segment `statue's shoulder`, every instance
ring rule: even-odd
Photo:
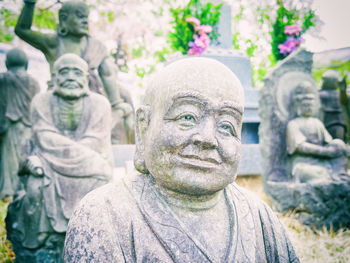
[[[44,92],[38,93],[33,97],[31,105],[32,108],[37,107],[45,107],[45,105],[50,105],[51,99],[53,95],[53,92],[51,91],[47,91],[49,92]]]
[[[269,207],[258,195],[251,191],[247,189],[237,185],[238,184],[234,183],[228,186],[229,191],[240,200],[245,200],[249,205],[251,209],[267,209],[272,211]]]
[[[77,209],[82,214],[93,214],[97,217],[104,216],[111,216],[111,212],[118,215],[118,217],[123,217],[128,218],[136,206],[135,198],[132,194],[129,188],[128,184],[129,178],[125,177],[115,178],[112,182],[98,188],[92,191],[85,196],[80,202]]]
[[[104,96],[100,94],[98,94],[94,92],[90,92],[89,95],[89,99],[90,97],[91,103],[95,106],[93,107],[98,107],[99,112],[100,111],[103,111],[104,113],[107,111],[111,111],[111,106],[107,98]]]

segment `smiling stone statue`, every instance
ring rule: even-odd
[[[65,242],[64,262],[84,262],[88,261],[109,262],[299,262],[282,226],[270,208],[252,194],[237,186],[234,182],[241,155],[241,131],[243,108],[243,90],[237,77],[224,65],[212,59],[198,58],[190,58],[175,62],[156,75],[149,87],[142,106],[138,109],[136,122],[137,128],[135,166],[140,173],[128,174],[119,182],[107,185],[87,195],[82,201],[70,221]]]
[[[110,135],[111,109],[107,99],[100,95],[89,91],[88,84],[88,65],[83,59],[74,54],[65,54],[54,63],[55,83],[55,89],[45,93],[41,93],[34,97],[31,107],[32,131],[33,148],[29,153],[19,172],[23,187],[18,188],[13,202],[9,205],[6,220],[7,237],[12,242],[16,257],[16,262],[62,262],[62,254],[66,229],[70,218],[76,205],[88,192],[108,182],[112,175],[112,153]]]

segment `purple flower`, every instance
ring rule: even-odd
[[[278,47],[280,51],[280,53],[286,56],[287,55],[293,52],[301,43],[301,38],[296,38],[292,36],[290,36],[284,43],[279,45]]]

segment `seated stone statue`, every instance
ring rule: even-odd
[[[122,128],[128,140],[123,142],[117,139],[123,138],[118,130],[113,138],[120,143],[131,143],[133,140],[133,126],[134,112],[130,100],[126,101],[127,97],[121,98],[119,87],[116,81],[116,67],[109,57],[108,52],[104,44],[88,34],[89,28],[88,15],[89,17],[89,9],[87,4],[82,1],[65,1],[59,11],[59,22],[56,34],[43,33],[32,29],[33,16],[36,2],[36,0],[23,0],[24,6],[15,28],[15,33],[22,39],[31,45],[43,52],[50,66],[51,72],[55,61],[64,54],[69,53],[74,53],[81,57],[88,63],[89,77],[89,86],[92,91],[106,95],[112,106],[112,127],[117,126]]]
[[[20,49],[14,48],[7,52],[6,57],[6,66],[8,71],[0,74],[0,105],[1,109],[0,126],[1,141],[0,166],[0,198],[13,195],[17,187],[19,179],[17,175],[21,156],[31,135],[30,104],[34,95],[40,91],[39,83],[26,72],[28,63],[27,55]]]
[[[96,262],[299,262],[291,244],[281,224],[270,208],[251,193],[234,184],[241,155],[241,133],[243,108],[243,89],[237,77],[224,65],[214,60],[206,58],[188,58],[172,63],[156,75],[146,93],[143,105],[137,110],[135,167],[140,173],[129,174],[119,181],[105,186],[90,193],[83,199],[70,220],[65,243],[64,262],[86,262],[90,260]]]
[[[108,182],[112,174],[112,154],[110,138],[110,132],[111,112],[110,105],[105,97],[89,91],[88,84],[88,64],[76,54],[65,54],[56,61],[53,68],[55,75],[54,82],[55,86],[54,90],[37,95],[33,100],[31,113],[33,124],[33,148],[19,172],[24,187],[17,192],[14,200],[9,206],[6,221],[7,237],[12,242],[16,257],[16,262],[62,262],[62,252],[68,221],[77,203],[90,191]]]
[[[303,183],[337,179],[340,174],[347,175],[347,148],[344,142],[339,139],[332,139],[332,137],[326,129],[323,123],[317,118],[313,117],[316,109],[316,88],[311,82],[305,81],[298,84],[293,91],[292,99],[293,107],[297,116],[288,123],[286,133],[286,139],[287,151],[291,158],[291,174],[295,181]]]
[[[350,227],[350,177],[347,170],[347,158],[349,151],[349,146],[339,139],[332,138],[325,126],[319,119],[319,93],[312,75],[313,54],[300,48],[278,64],[266,76],[263,89],[260,91],[259,112],[261,119],[259,134],[263,163],[262,179],[264,180],[264,189],[273,207],[280,212],[286,213],[293,212],[299,221],[314,228],[321,228],[326,227],[334,230]],[[334,103],[333,99],[330,95],[325,101]]]

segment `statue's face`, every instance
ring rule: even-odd
[[[297,114],[298,116],[307,117],[311,117],[315,113],[316,107],[316,97],[313,91],[314,88],[312,83],[306,82],[300,84],[296,89],[294,97],[295,102],[296,102],[295,106],[297,107]]]
[[[298,108],[298,115],[301,116],[306,117],[312,117],[315,111],[315,105],[316,101],[313,94],[305,94],[303,98],[300,100]]]
[[[88,89],[88,78],[87,73],[74,63],[66,63],[61,64],[58,68],[55,75],[56,83],[56,93],[65,98],[70,99],[74,99],[79,98],[86,94]]]
[[[146,133],[144,145],[146,165],[157,184],[174,191],[192,195],[198,195],[211,194],[224,188],[234,180],[240,159],[241,149],[241,128],[243,104],[243,100],[234,100],[237,96],[237,90],[223,86],[218,86],[214,78],[210,83],[199,80],[193,83],[190,89],[181,87],[174,89],[170,88],[168,93],[163,97],[163,101],[158,105],[164,105],[152,110],[150,123]]]
[[[83,36],[88,34],[88,18],[89,12],[87,8],[74,8],[69,14],[66,21],[66,25],[68,30],[70,34],[78,36]]]

